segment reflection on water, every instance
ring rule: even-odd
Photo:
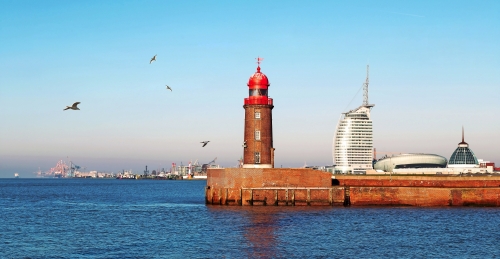
[[[278,246],[279,246],[276,234],[280,229],[279,215],[280,211],[275,207],[255,207],[245,206],[241,207],[211,206],[207,207],[211,215],[217,218],[221,216],[226,217],[235,218],[229,222],[236,222],[237,226],[231,226],[233,227],[237,227],[243,238],[242,251],[245,255],[242,257],[251,258],[263,258],[261,257],[274,258],[279,256]]]
[[[247,257],[261,257],[265,256],[270,257],[276,257],[277,253],[276,249],[278,244],[276,239],[275,232],[279,231],[279,226],[276,214],[272,212],[268,213],[263,210],[254,210],[246,215],[246,219],[250,224],[244,228],[244,237],[248,240],[248,244],[251,249],[247,250]]]
[[[304,219],[303,216],[313,215],[320,216],[335,209],[331,207],[311,207],[297,206],[298,207],[287,206],[208,206],[208,211],[215,217],[227,217],[232,218],[231,222],[238,222],[238,228],[244,238],[243,249],[246,258],[268,258],[287,257],[294,254],[287,253],[286,250],[307,249],[307,238],[300,237],[308,234],[306,232],[313,229],[298,229],[298,231],[289,231],[296,228],[296,224]],[[320,252],[325,253],[326,249],[321,247]],[[315,233],[309,232],[313,235]]]

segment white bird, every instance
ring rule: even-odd
[[[76,102],[71,106],[66,106],[66,108],[62,110],[66,110],[70,109],[75,110],[80,110],[77,106],[79,103],[80,105],[80,102]]]
[[[150,63],[150,64],[155,61],[156,61],[156,56],[157,56],[155,53],[154,57],[151,58]]]
[[[171,91],[173,90],[167,85],[166,84],[166,89],[170,90]]]
[[[211,141],[201,141],[203,142],[199,142],[204,144],[203,145],[202,147],[205,147],[208,143],[209,142]]]

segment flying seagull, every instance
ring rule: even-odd
[[[166,89],[170,90],[171,91],[173,90],[167,85],[166,84]]]
[[[76,102],[71,106],[66,106],[66,108],[62,110],[66,110],[70,109],[75,110],[80,110],[77,106],[79,103],[80,105],[80,102]]]
[[[156,61],[156,56],[157,56],[155,53],[154,57],[151,58],[150,63],[150,64],[155,61]]]
[[[204,142],[199,142],[204,144],[203,145],[202,147],[205,147],[208,143],[209,142],[211,141],[202,141]]]

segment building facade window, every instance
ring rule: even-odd
[[[255,119],[260,119],[261,117],[260,111],[256,111],[255,114]]]
[[[256,152],[254,153],[255,157],[255,163],[258,164],[260,163],[260,152]]]
[[[261,139],[260,132],[261,131],[257,130],[255,132],[255,140],[260,140]]]

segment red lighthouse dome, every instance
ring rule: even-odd
[[[266,75],[260,72],[260,66],[258,66],[256,72],[250,77],[248,82],[249,92],[249,97],[245,98],[244,105],[251,104],[255,104],[272,105],[272,99],[268,97],[268,87],[270,86],[269,81]]]
[[[257,67],[257,72],[256,72],[249,78],[248,87],[252,89],[266,89],[270,86],[269,81],[266,75],[260,72],[260,66]]]

